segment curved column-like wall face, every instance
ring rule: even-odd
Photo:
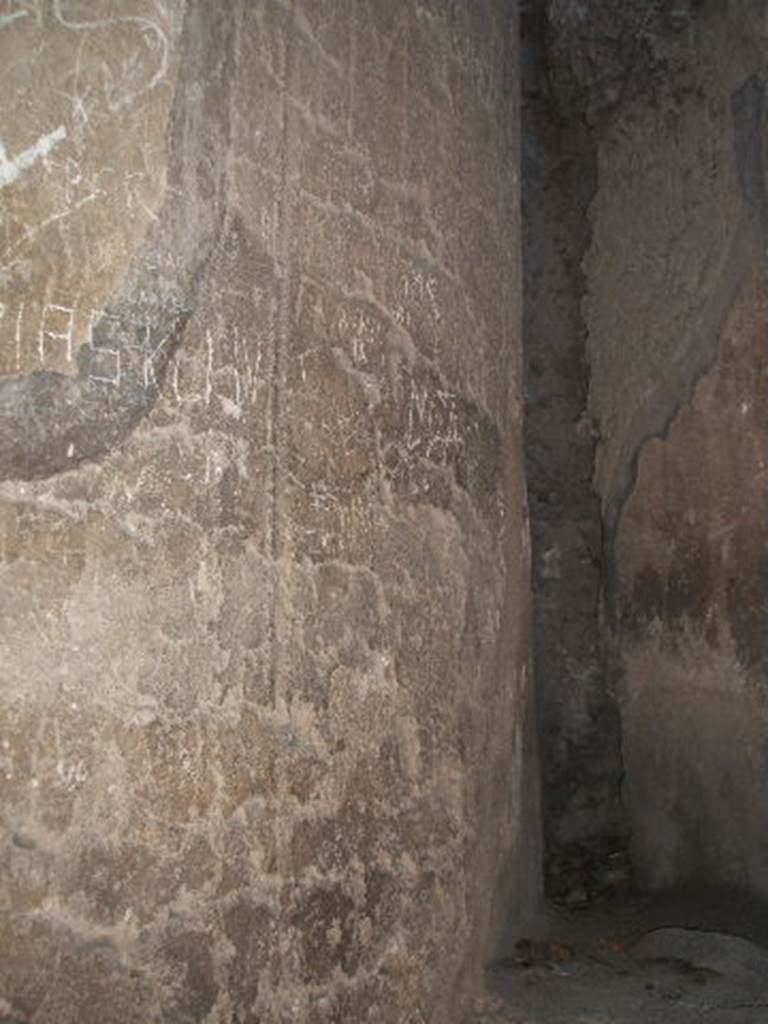
[[[0,6],[0,575],[0,996],[21,1019],[99,1021],[411,1021],[456,1019],[511,898],[517,914],[538,894],[538,828],[528,671],[528,541],[521,459],[516,5],[507,2],[390,4],[381,0],[211,2],[8,0]]]

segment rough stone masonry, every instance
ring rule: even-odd
[[[1,0],[0,5],[0,907],[0,1007],[33,1024],[360,1022],[419,1024],[456,1021],[508,907],[521,916],[538,894],[539,839],[528,634],[528,533],[521,459],[518,74],[514,0]]]

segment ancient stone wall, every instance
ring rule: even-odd
[[[631,818],[635,860],[641,882],[659,887],[694,880],[748,885],[765,892],[766,758],[768,635],[766,628],[766,346],[766,136],[765,26],[759,5],[704,4],[656,37],[646,32],[658,65],[644,64],[627,85],[622,101],[600,128],[598,192],[592,207],[593,243],[586,265],[592,412],[601,429],[595,473],[604,513],[607,624],[615,643],[624,738],[625,793]]]
[[[517,58],[514,2],[359,0],[127,0],[4,0],[0,5],[0,190],[0,908],[0,1006],[35,1024],[337,1021],[406,1024],[455,1021],[507,909],[520,916],[538,894],[538,819],[528,653],[528,539],[521,448]]]

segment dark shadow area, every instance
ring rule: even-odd
[[[536,1024],[683,1022],[754,1024],[768,1020],[768,904],[765,779],[766,495],[766,413],[765,100],[766,4],[560,2],[528,0],[522,4],[525,444],[531,526],[536,706],[541,757],[546,903],[538,926],[522,938],[513,921],[489,974],[489,1000],[472,1021]]]
[[[572,906],[591,902],[607,887],[628,884],[627,827],[619,796],[622,770],[619,712],[606,665],[601,632],[602,542],[600,503],[592,487],[597,430],[589,411],[589,366],[586,349],[587,330],[582,305],[586,284],[582,264],[590,244],[589,206],[597,187],[597,155],[595,133],[575,99],[569,112],[563,112],[550,74],[548,5],[531,0],[522,9],[523,75],[523,174],[522,178],[524,279],[525,447],[531,529],[535,684],[542,770],[546,889],[549,896]]]

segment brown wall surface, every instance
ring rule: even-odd
[[[0,999],[34,1024],[338,1021],[454,1022],[509,906],[520,916],[538,894],[538,820],[528,656],[529,553],[521,449],[517,58],[514,2],[350,0],[7,2],[0,6],[0,65],[3,69],[0,243]]]
[[[607,611],[620,661],[625,780],[636,866],[641,882],[659,887],[692,880],[741,884],[768,892],[765,840],[768,810],[765,794],[768,644],[766,613],[766,464],[766,242],[767,235],[765,81],[761,70],[765,39],[742,5],[705,5],[685,30],[667,38],[667,64],[657,77],[633,84],[623,106],[600,135],[598,192],[592,207],[593,243],[586,266],[592,410],[601,427],[595,477],[604,510],[608,578]]]

